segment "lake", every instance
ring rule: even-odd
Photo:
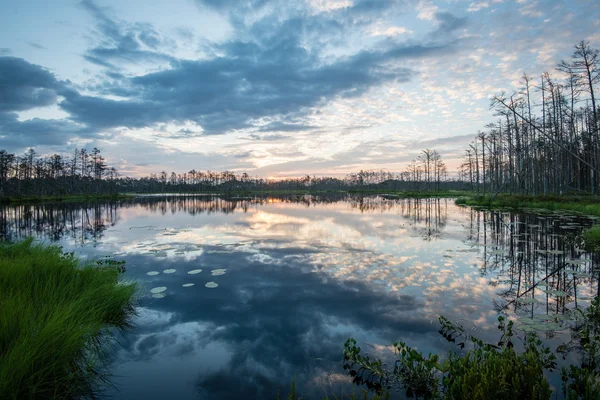
[[[203,196],[147,196],[125,201],[14,206],[0,207],[0,238],[11,239],[28,236],[59,243],[64,248],[92,261],[107,256],[126,261],[125,279],[138,281],[141,288],[135,329],[121,338],[110,365],[114,385],[104,395],[118,399],[241,399],[286,397],[295,376],[299,393],[306,399],[349,393],[353,388],[341,365],[345,339],[353,336],[369,354],[393,360],[390,344],[399,339],[424,352],[445,352],[452,347],[438,332],[440,315],[459,322],[484,340],[498,340],[497,319],[501,312],[519,321],[519,331],[536,330],[551,345],[568,336],[569,310],[577,305],[585,306],[598,291],[597,259],[579,249],[577,235],[594,220],[573,214],[535,210],[519,213],[502,210],[489,211],[456,206],[453,199],[396,199],[339,195],[278,198],[226,199]]]

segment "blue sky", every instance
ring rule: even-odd
[[[127,175],[143,175],[158,171],[228,170],[266,177],[285,177],[306,174],[342,174],[363,169],[383,169],[400,172],[424,147],[438,150],[454,170],[465,147],[479,129],[496,118],[489,109],[489,98],[502,90],[515,90],[524,71],[535,77],[545,71],[553,71],[557,62],[570,56],[574,44],[583,39],[600,48],[600,11],[594,1],[508,0],[469,1],[453,0],[309,0],[287,1],[267,0],[77,1],[1,0],[0,27],[0,148],[19,153],[32,146],[40,153],[70,153],[77,147],[100,148],[111,164]]]

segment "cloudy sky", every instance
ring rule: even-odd
[[[594,0],[435,0],[172,0],[168,1],[118,0],[0,0],[0,148],[19,153],[32,146],[40,153],[71,153],[76,147],[100,148],[110,163],[127,175],[142,175],[157,171],[230,170],[266,177],[284,177],[305,174],[342,174],[363,169],[384,169],[399,172],[423,148],[437,148],[452,169],[473,135],[494,119],[488,99],[499,91],[518,87],[523,71],[533,75],[553,70],[556,62],[571,55],[573,45],[583,38],[600,48],[600,10]]]

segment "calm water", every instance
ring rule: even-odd
[[[294,376],[305,399],[347,393],[351,388],[342,368],[342,345],[349,336],[357,339],[363,349],[388,359],[392,354],[388,345],[399,339],[426,352],[444,352],[451,346],[439,335],[437,319],[440,314],[464,324],[483,339],[496,339],[496,319],[501,311],[523,321],[536,314],[563,315],[577,304],[585,306],[598,291],[597,274],[590,272],[600,261],[578,250],[576,235],[594,221],[573,215],[533,212],[521,214],[456,207],[452,199],[387,200],[380,197],[264,199],[230,201],[203,197],[146,197],[126,202],[8,207],[0,209],[0,236],[13,239],[29,235],[62,244],[66,250],[94,260],[109,254],[128,262],[124,278],[138,281],[143,288],[135,330],[124,338],[111,366],[117,390],[108,390],[107,396],[120,399],[214,399],[275,398],[278,390],[285,396]],[[551,343],[568,334],[555,326],[552,331],[538,324],[536,329]],[[166,287],[165,291],[152,297],[152,288]],[[532,323],[520,326],[532,330]],[[205,287],[211,281],[218,287]]]

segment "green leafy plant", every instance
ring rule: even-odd
[[[353,378],[353,382],[378,392],[395,388],[403,389],[409,398],[438,399],[549,399],[552,393],[550,386],[544,376],[544,370],[556,368],[556,356],[534,335],[529,333],[524,340],[524,350],[518,353],[513,346],[514,334],[512,321],[506,322],[503,316],[498,319],[501,337],[497,344],[485,343],[481,340],[468,334],[463,327],[440,316],[440,333],[449,341],[455,343],[461,348],[470,347],[466,354],[459,354],[451,351],[445,361],[441,362],[438,355],[430,354],[426,357],[421,353],[402,342],[394,342],[395,364],[393,369],[386,369],[382,361],[362,354],[354,339],[348,339],[344,351],[345,368]]]

